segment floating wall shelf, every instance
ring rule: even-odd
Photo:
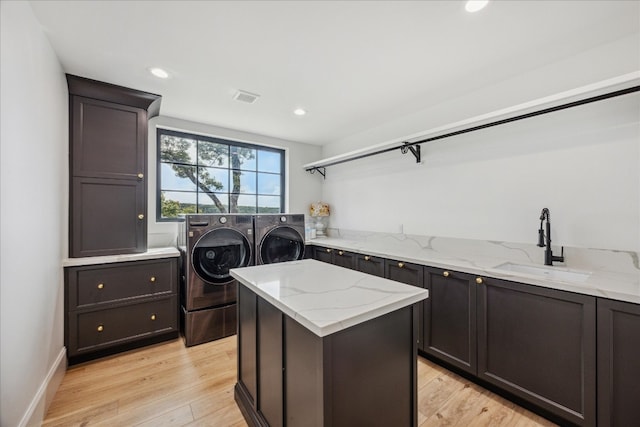
[[[312,174],[317,172],[326,178],[326,171],[327,167],[360,159],[397,150],[404,154],[411,152],[414,156],[417,163],[421,163],[421,155],[420,144],[439,140],[524,119],[607,99],[635,92],[640,91],[640,71],[638,71],[560,93],[489,113],[431,129],[418,135],[408,137],[403,140],[383,143],[331,157],[304,165],[304,169]]]

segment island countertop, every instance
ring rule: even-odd
[[[248,267],[230,270],[230,274],[242,284],[320,337],[326,336],[421,301],[428,297],[428,290],[310,259],[305,260]]]

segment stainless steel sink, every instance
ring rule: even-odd
[[[523,274],[546,278],[548,279],[569,282],[585,282],[590,276],[592,272],[565,269],[556,267],[536,266],[506,262],[495,267],[495,269],[508,271]]]

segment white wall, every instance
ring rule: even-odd
[[[398,151],[329,168],[322,199],[332,204],[331,227],[528,243],[536,243],[540,211],[544,206],[551,210],[553,243],[559,245],[639,251],[640,247],[640,152],[640,95],[636,93],[423,145],[423,164],[417,166],[411,154],[403,155]]]
[[[148,247],[174,246],[177,234],[177,223],[156,222],[156,149],[157,141],[156,128],[160,127],[199,134],[279,148],[286,150],[286,166],[285,211],[289,213],[308,213],[310,203],[319,199],[321,194],[322,178],[318,175],[311,175],[303,169],[302,165],[320,159],[321,147],[234,130],[163,116],[159,116],[150,120],[149,130],[148,197]]]
[[[0,6],[1,25],[0,72],[1,116],[1,242],[0,263],[1,291],[0,426],[39,425],[42,419],[49,384],[57,382],[64,369],[63,324],[63,282],[61,260],[66,254],[67,231],[68,95],[64,73],[49,43],[34,16],[29,3],[1,1]]]
[[[504,80],[497,84],[474,91],[465,91],[465,81],[457,88],[445,87],[438,89],[437,94],[445,101],[424,110],[417,111],[411,114],[386,120],[378,126],[323,146],[323,158],[329,157],[368,146],[393,141],[403,141],[407,138],[420,135],[428,130],[552,95],[640,70],[640,32],[568,57],[544,67]],[[446,91],[446,96],[440,92]]]

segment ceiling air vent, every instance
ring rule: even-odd
[[[249,103],[249,104],[253,103],[258,99],[260,95],[241,90],[239,90],[234,94],[234,99],[241,102]]]

